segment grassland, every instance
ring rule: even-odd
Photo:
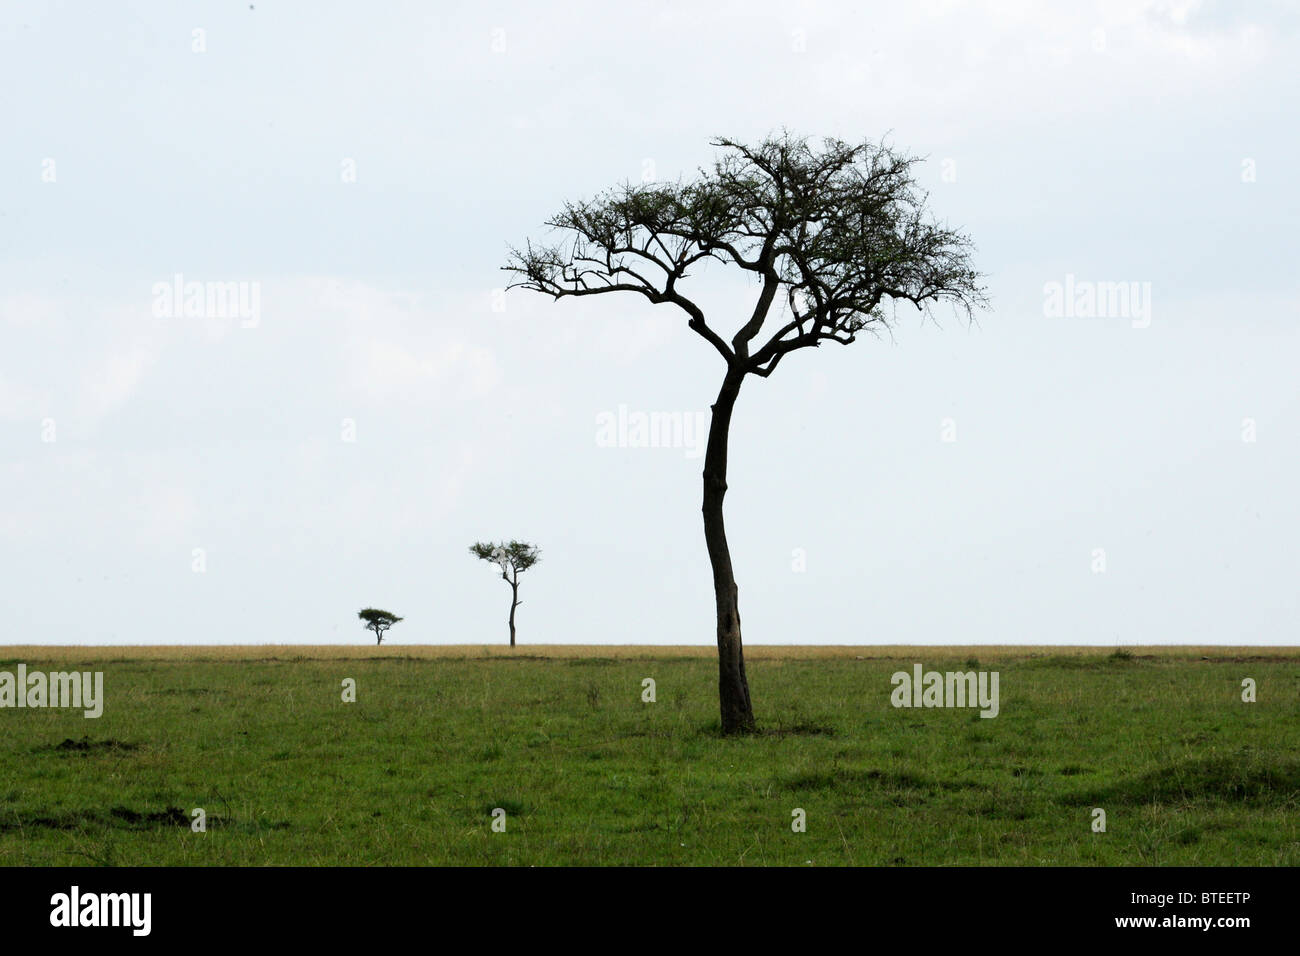
[[[753,647],[746,650],[761,735],[727,740],[717,734],[715,671],[707,647],[418,647],[9,647],[0,651],[0,670],[103,670],[107,703],[96,721],[69,710],[0,710],[0,865],[516,864],[781,865],[1297,865],[1300,856],[1300,648],[1130,648],[1119,656],[1098,648],[988,647]],[[894,709],[889,675],[915,662],[933,670],[999,670],[1002,712],[993,720],[962,709]],[[207,833],[192,833],[189,813],[198,806],[207,813]],[[1258,702],[1242,703],[1241,681],[1257,681]],[[1095,806],[1107,811],[1107,832],[1090,829]],[[655,679],[657,702],[642,703],[642,680]],[[793,809],[806,811],[807,832],[791,832]],[[490,829],[493,808],[506,810],[506,832]],[[343,679],[356,680],[357,702],[342,702]]]

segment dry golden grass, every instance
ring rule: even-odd
[[[225,661],[472,658],[645,659],[710,658],[717,652],[711,645],[531,645],[512,648],[504,645],[273,645],[11,645],[0,651],[0,658],[11,660],[131,661],[135,660]],[[984,645],[747,645],[744,652],[749,660],[882,659],[910,660],[976,658],[983,662],[1044,657],[1107,656],[1116,648],[1105,646]],[[1201,660],[1300,660],[1300,646],[1223,646],[1129,645],[1122,648],[1136,657]]]

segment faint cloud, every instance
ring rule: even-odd
[[[96,421],[127,401],[138,388],[147,370],[159,357],[152,341],[143,339],[124,350],[113,352],[102,362],[85,373],[80,384],[76,405],[78,416],[84,420]]]
[[[491,350],[456,341],[420,348],[404,345],[393,341],[360,339],[354,343],[356,358],[352,366],[352,381],[355,388],[372,397],[385,398],[401,395],[421,400],[470,399],[480,397],[492,391],[501,382],[501,373]]]

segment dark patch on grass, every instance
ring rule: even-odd
[[[805,720],[800,720],[789,723],[779,722],[775,728],[761,728],[757,731],[760,736],[780,737],[791,736],[835,736],[836,730],[832,725]]]
[[[1006,819],[1019,821],[1027,819],[1030,815],[1027,805],[1020,798],[994,797],[983,802],[977,810],[978,815],[992,819]]]
[[[180,808],[174,806],[154,811],[138,811],[120,804],[106,811],[96,808],[63,811],[51,814],[47,813],[25,815],[16,813],[0,817],[0,832],[9,832],[25,829],[43,829],[63,831],[90,831],[110,829],[141,830],[150,830],[166,826],[190,827],[190,817]]]
[[[1118,648],[1108,656],[1107,660],[1117,662],[1125,662],[1134,660],[1134,656],[1131,651],[1123,648]]]
[[[501,799],[485,804],[481,810],[484,815],[491,816],[494,810],[499,808],[505,811],[507,818],[526,815],[527,810],[525,805],[520,801],[509,799]]]
[[[1254,806],[1293,803],[1300,797],[1300,761],[1290,760],[1266,766],[1243,754],[1180,760],[1145,773],[1128,777],[1108,785],[1077,793],[1066,799],[1070,803],[1102,806],[1109,805],[1172,804],[1203,800],[1222,800]]]
[[[892,772],[875,769],[864,770],[832,768],[824,771],[810,771],[785,777],[779,781],[781,785],[792,790],[809,790],[855,788],[913,791],[929,793],[970,789],[979,785],[968,781],[941,781],[918,774],[903,772]]]
[[[194,696],[213,695],[218,692],[211,688],[162,688],[150,691],[151,694],[158,696]],[[254,681],[255,684],[259,682]]]
[[[86,755],[110,752],[131,752],[139,749],[139,745],[111,738],[103,740],[92,740],[84,735],[79,741],[68,737],[59,743],[40,746],[33,748],[32,753],[80,754]]]
[[[706,724],[699,726],[694,735],[698,737],[714,738],[725,741],[738,742],[756,739],[762,735],[762,730],[756,729],[751,732],[738,732],[730,735],[722,733],[720,721],[714,720]]]
[[[110,808],[109,814],[115,819],[121,820],[133,828],[146,828],[156,825],[165,825],[190,826],[190,817],[181,809],[173,806],[158,811],[143,813],[121,805]]]

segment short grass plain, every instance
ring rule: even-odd
[[[107,700],[102,718],[59,709],[0,709],[0,865],[1300,865],[1300,648],[1154,647],[1128,649],[1021,647],[751,647],[745,651],[760,734],[730,739],[718,735],[715,664],[708,647],[404,647],[10,647],[0,650],[0,670],[102,670]],[[916,663],[930,670],[998,670],[1001,714],[989,720],[968,709],[897,709],[890,705],[891,675]],[[1244,678],[1257,682],[1257,702],[1242,702]],[[191,811],[206,811],[206,833],[191,830]],[[1106,810],[1106,832],[1093,832],[1093,808]],[[642,702],[644,678],[655,680],[656,702]],[[342,701],[345,677],[356,681],[356,702]],[[795,808],[806,813],[806,832],[791,831]],[[505,810],[505,833],[491,828],[495,808]]]

